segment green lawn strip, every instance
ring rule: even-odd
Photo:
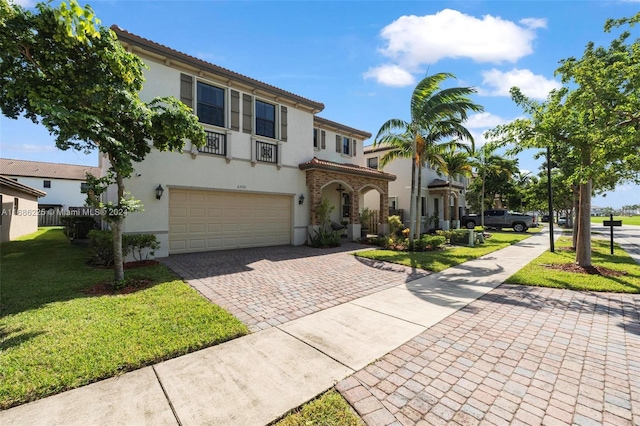
[[[633,225],[640,226],[640,216],[614,216],[614,220],[621,220],[623,225]],[[591,218],[591,223],[597,223],[601,224],[605,220],[609,220],[609,216],[595,216]]]
[[[302,406],[300,409],[288,415],[274,425],[277,426],[306,426],[311,425],[334,426],[361,426],[364,424],[350,406],[339,393],[334,390],[330,390],[319,397]]]
[[[385,261],[421,269],[437,272],[470,260],[474,259],[516,243],[527,238],[532,235],[525,233],[518,233],[510,231],[495,232],[489,232],[492,236],[485,240],[485,244],[480,244],[473,247],[453,246],[440,250],[421,252],[410,252],[387,250],[373,250],[358,252],[354,255],[361,257],[381,261]]]
[[[545,252],[507,280],[506,283],[587,291],[594,291],[628,293],[640,293],[640,266],[616,244],[614,248],[614,255],[610,255],[610,246],[608,241],[596,239],[592,239],[592,265],[628,273],[626,275],[614,277],[606,277],[598,275],[572,273],[548,268],[542,265],[555,264],[573,264],[575,260],[575,252],[562,249],[570,247],[572,241],[568,238],[562,237],[556,243],[556,253]]]
[[[1,267],[2,290],[0,296],[2,315],[0,319],[0,408],[6,408],[76,387],[235,338],[248,332],[243,324],[224,310],[212,304],[161,265],[127,271],[127,277],[151,279],[154,284],[137,292],[118,295],[94,296],[84,294],[81,290],[113,279],[113,270],[95,269],[86,265],[87,249],[69,244],[61,230],[48,228],[21,240],[2,244]]]

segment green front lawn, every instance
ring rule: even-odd
[[[575,252],[566,250],[572,245],[569,238],[564,237],[557,240],[555,253],[545,252],[507,280],[508,284],[517,284],[587,291],[596,291],[630,293],[640,293],[640,266],[618,246],[614,246],[614,255],[610,255],[610,242],[605,240],[592,239],[592,262],[594,266],[604,267],[615,271],[626,272],[626,275],[609,277],[593,274],[585,274],[551,269],[544,266],[551,264],[575,264]]]
[[[95,296],[83,293],[84,289],[113,279],[113,270],[95,269],[86,265],[87,249],[69,243],[59,228],[43,228],[36,233],[17,241],[2,243],[1,250],[0,337],[0,408],[5,408],[83,385],[235,338],[248,332],[244,325],[224,310],[212,304],[163,266],[159,265],[127,271],[127,277],[152,279],[152,285],[136,292],[127,294]]]
[[[354,411],[342,396],[334,390],[330,390],[316,399],[304,405],[298,410],[290,414],[278,422],[273,426],[306,426],[311,425],[334,426],[362,426],[363,423]]]
[[[395,263],[415,268],[438,272],[461,263],[474,259],[516,243],[532,236],[527,233],[518,233],[510,231],[496,232],[490,232],[491,237],[485,240],[485,243],[471,247],[456,246],[450,247],[440,250],[421,252],[410,252],[387,250],[374,250],[359,252],[354,255],[370,259]]]
[[[640,216],[614,216],[614,220],[622,220],[622,225],[633,225],[640,226]],[[597,223],[601,224],[605,220],[609,220],[609,216],[603,217],[599,216],[597,217],[591,217],[591,223]]]

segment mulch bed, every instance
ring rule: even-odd
[[[113,281],[97,283],[93,286],[86,289],[82,290],[83,293],[94,296],[112,295],[119,294],[127,294],[136,292],[144,289],[153,284],[153,281],[149,279],[138,278],[134,279],[127,279],[127,286],[125,287],[113,290]],[[155,260],[144,260],[142,261],[125,262],[123,266],[125,270],[128,270],[157,265],[159,262]],[[107,268],[113,270],[113,266]]]
[[[588,267],[584,267],[571,263],[566,264],[551,264],[541,265],[549,269],[560,270],[566,272],[578,273],[594,275],[598,275],[606,277],[615,277],[627,275],[627,272],[622,271],[618,271],[596,265],[592,265]]]

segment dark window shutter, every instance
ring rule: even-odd
[[[180,100],[192,109],[193,109],[193,77],[186,74],[181,74],[180,81]]]
[[[341,153],[342,151],[342,143],[341,137],[340,135],[336,135],[336,152]]]
[[[321,149],[326,149],[326,133],[323,129],[321,132]]]
[[[283,106],[281,106],[280,123],[281,125],[280,140],[285,141],[287,141],[287,135],[288,137],[287,128],[287,107]]]
[[[239,131],[240,121],[239,113],[240,111],[240,96],[238,91],[230,90],[231,100],[231,130]]]
[[[253,118],[252,99],[251,95],[243,94],[243,132],[251,134],[253,127]]]
[[[352,145],[353,147],[352,152],[352,156],[356,156],[356,149],[357,143],[355,139],[352,139]]]

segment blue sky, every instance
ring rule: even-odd
[[[485,113],[471,117],[468,124],[478,143],[482,143],[482,131],[522,115],[508,96],[509,87],[517,85],[530,97],[544,99],[549,90],[559,86],[553,75],[560,59],[580,55],[588,41],[606,45],[611,37],[602,31],[605,19],[634,15],[640,7],[640,1],[603,0],[597,1],[435,1],[408,2],[398,1],[256,1],[127,1],[109,0],[90,3],[103,25],[117,24],[123,29],[216,64],[325,104],[321,116],[375,134],[383,122],[390,118],[408,118],[409,99],[416,82],[427,73],[452,72],[459,79],[451,84],[477,87],[479,93],[474,99],[485,107]],[[12,120],[2,117],[0,121],[1,157],[78,164],[97,165],[97,154],[85,155],[78,152],[57,150],[47,131],[25,120]],[[640,202],[640,186],[620,185],[615,192],[593,200],[594,205],[618,207]],[[533,160],[533,152],[526,152],[519,157],[521,169],[538,172],[539,163]],[[22,5],[33,6],[26,0],[19,0]]]

